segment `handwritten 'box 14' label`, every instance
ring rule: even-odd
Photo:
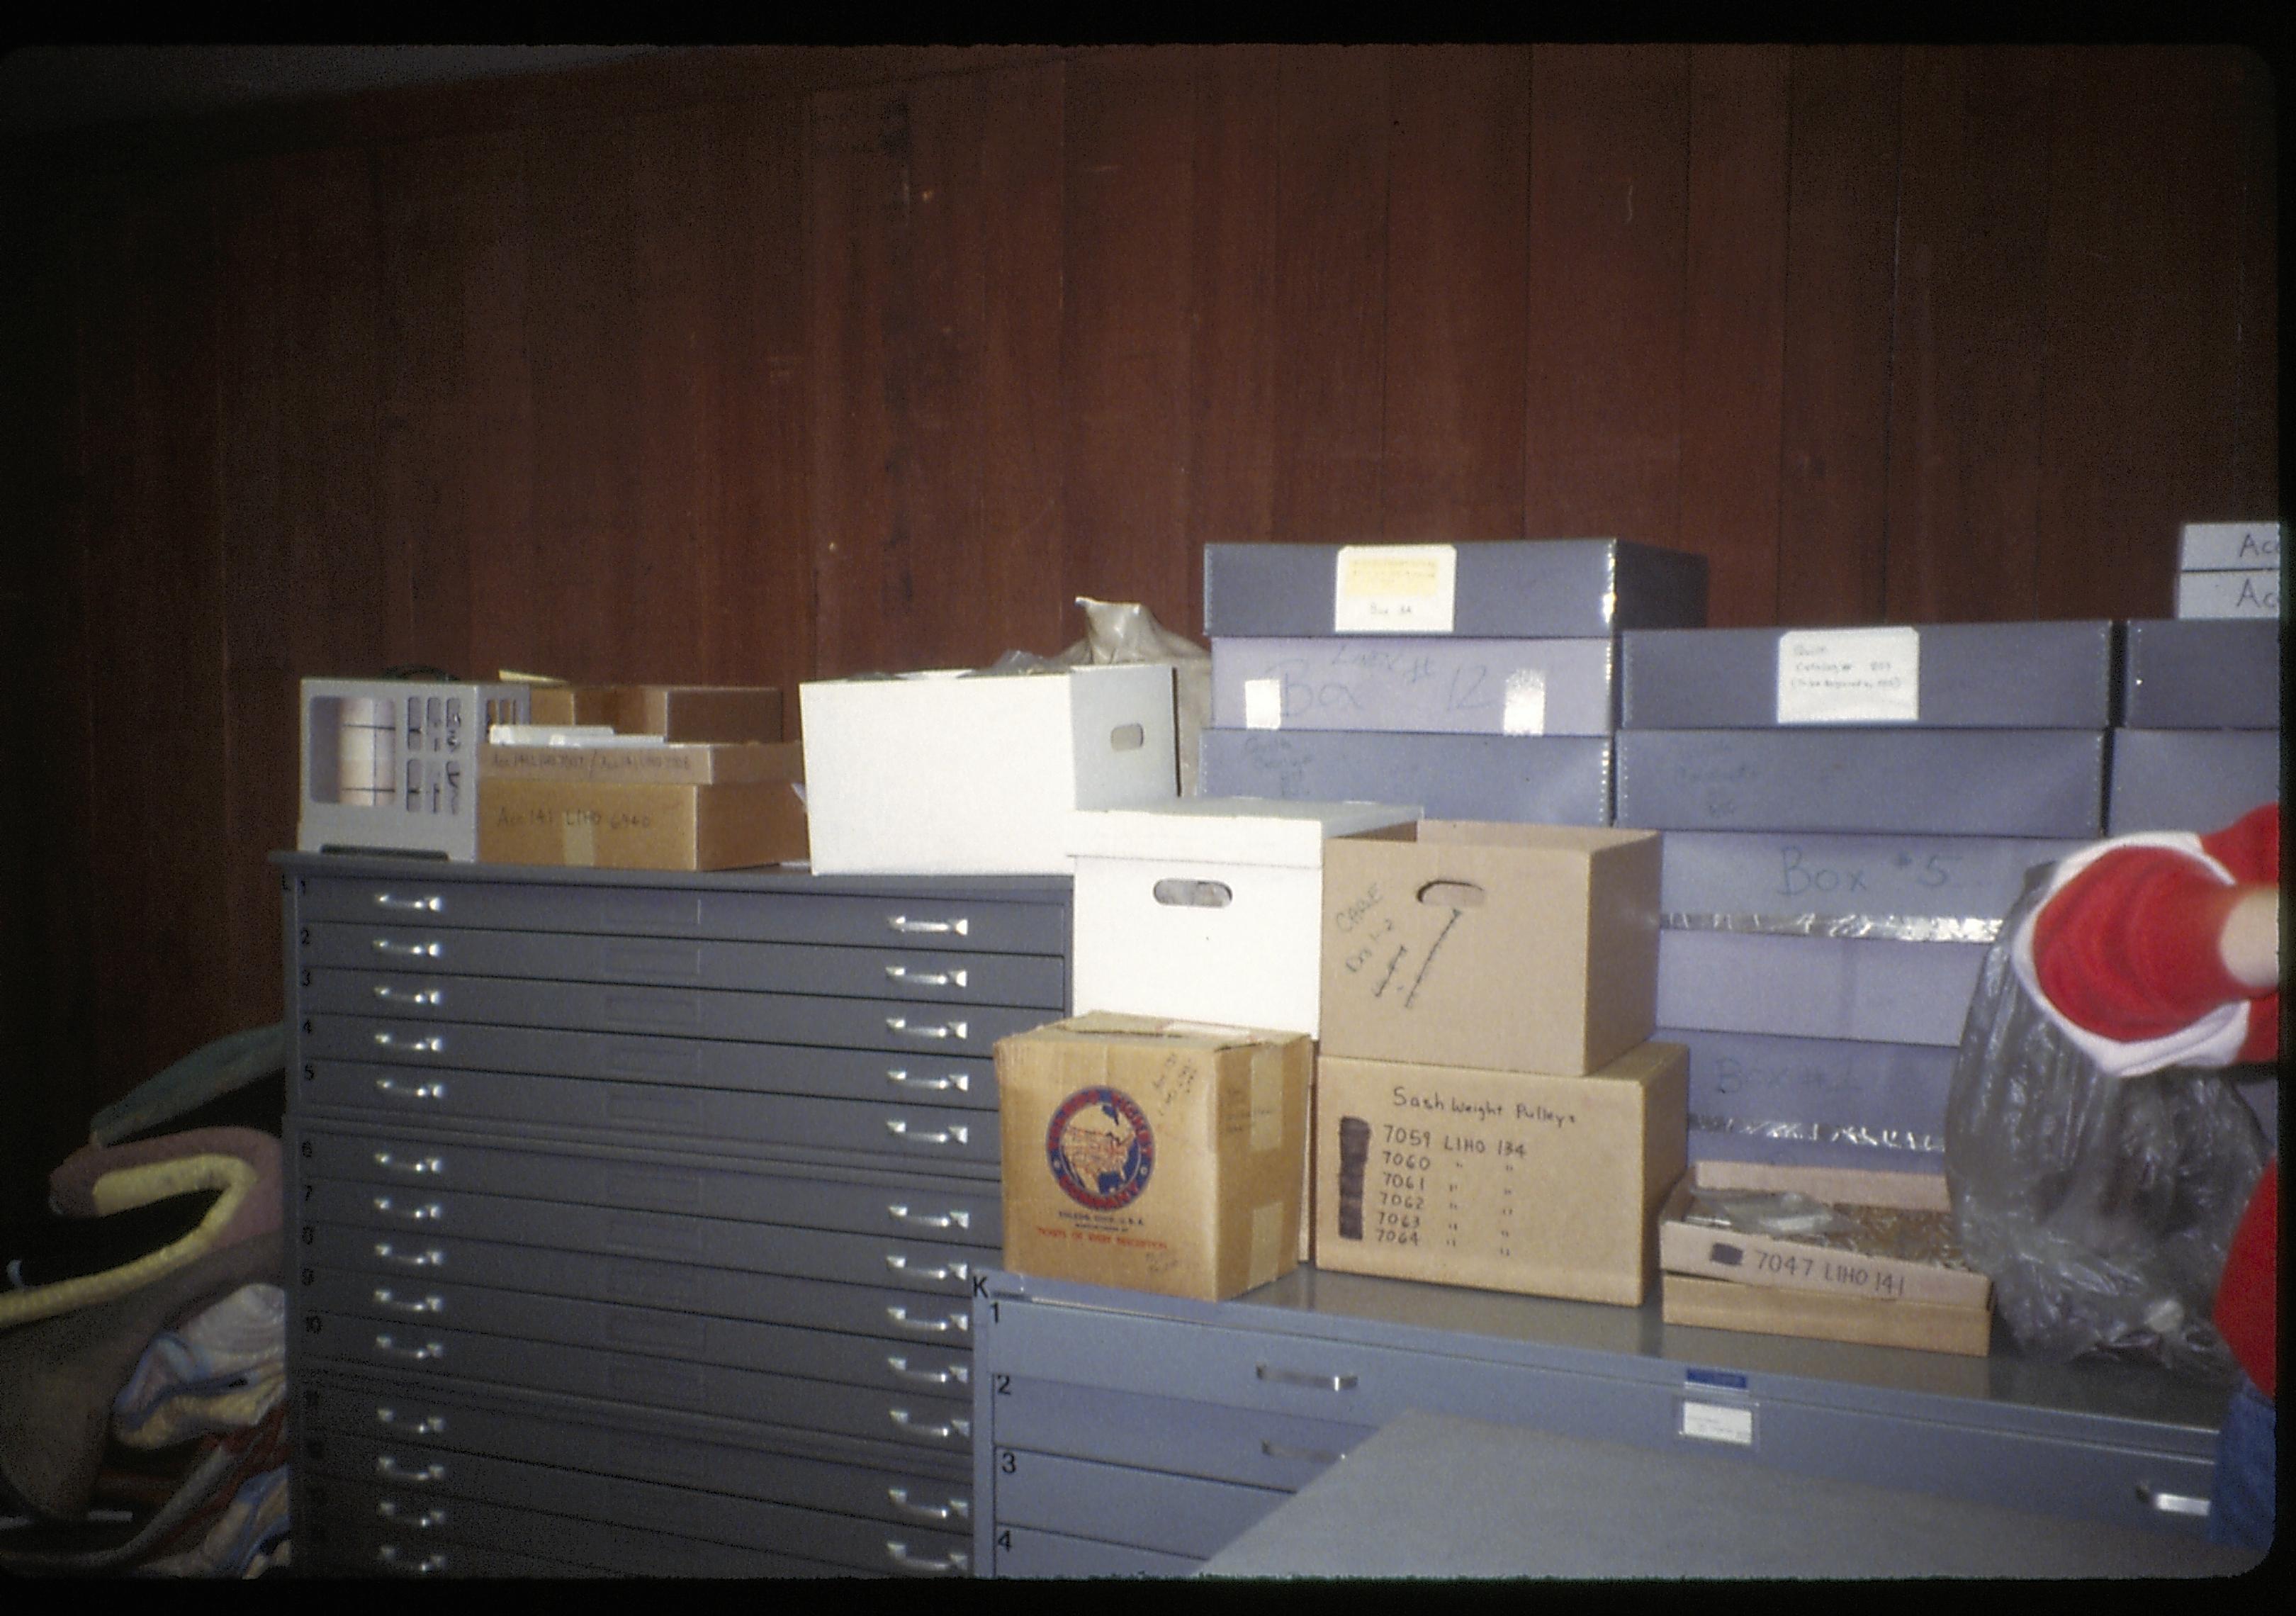
[[[1516,1292],[1635,1305],[1644,1298],[1656,1270],[1655,1226],[1660,1202],[1684,1172],[1687,1059],[1681,1046],[1649,1040],[1594,1073],[1562,1077],[1322,1056],[1316,1071],[1316,1261],[1318,1267]]]
[[[1655,1026],[1660,841],[1652,833],[1587,827],[1423,820],[1411,838],[1336,837],[1324,845],[1320,1036],[1324,1054],[1503,1070],[1576,1075],[1597,1069],[1647,1038]]]

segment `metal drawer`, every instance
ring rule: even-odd
[[[507,979],[320,969],[298,996],[298,1013],[307,1037],[318,1018],[332,1014],[370,1016],[383,1004],[412,1027],[457,1021],[562,1030],[569,1029],[910,1052],[988,1054],[997,1040],[1057,1020],[1056,1012],[998,1005],[954,1005],[901,999],[850,999],[787,994],[600,984],[533,982]]]
[[[920,1388],[942,1396],[965,1397],[971,1376],[969,1342],[933,1343],[549,1296],[440,1281],[432,1276],[408,1277],[316,1272],[295,1291],[295,1312],[307,1322],[314,1315],[324,1316],[332,1325],[356,1319],[394,1333],[412,1325],[543,1342],[649,1353],[661,1358],[726,1366],[899,1390]],[[315,1352],[327,1352],[331,1341],[316,1332],[308,1344]]]
[[[456,1540],[434,1538],[422,1531],[386,1521],[354,1518],[344,1506],[332,1505],[316,1515],[308,1507],[296,1525],[297,1575],[540,1579],[608,1577],[616,1573],[596,1566],[547,1559],[536,1554],[476,1546]]]
[[[955,1456],[886,1455],[872,1445],[849,1441],[836,1445],[833,1457],[762,1448],[752,1432],[738,1437],[708,1428],[720,1423],[610,1409],[581,1415],[514,1396],[491,1400],[404,1385],[392,1377],[363,1385],[323,1376],[307,1377],[293,1390],[301,1456],[311,1468],[336,1459],[329,1440],[339,1435],[384,1443],[413,1441],[452,1454],[482,1456],[806,1506],[905,1525],[964,1531],[972,1522],[972,1483],[921,1466],[970,1464]]]
[[[428,1324],[389,1324],[299,1307],[293,1328],[301,1361],[316,1359],[405,1372],[428,1384],[481,1386],[562,1393],[644,1407],[723,1414],[761,1423],[787,1425],[947,1451],[969,1449],[972,1405],[966,1399],[850,1385],[799,1376],[555,1344],[540,1350],[530,1341],[445,1329]]]
[[[996,1578],[1076,1579],[1122,1577],[1180,1578],[1191,1575],[1201,1563],[1198,1559],[1020,1527],[1000,1528],[994,1539],[994,1565],[989,1573]]]
[[[1018,1526],[1090,1538],[1119,1537],[1130,1546],[1200,1559],[1210,1556],[1292,1495],[1288,1489],[1253,1487],[998,1448],[993,1469],[995,1530]]]
[[[663,1092],[663,1105],[680,1103],[675,1090],[689,1087],[734,1092],[775,1092],[871,1101],[893,1100],[959,1108],[994,1109],[997,1100],[993,1055],[856,1050],[680,1038],[550,1031],[465,1023],[415,1023],[386,1015],[350,1016],[311,1016],[302,1038],[299,1103],[398,1107],[414,1094],[406,1070],[456,1070],[619,1081]],[[373,1093],[317,1093],[319,1062],[374,1064],[363,1077],[373,1086]],[[644,1103],[630,1099],[623,1106],[636,1120],[646,1116]],[[381,1086],[390,1078],[400,1079],[395,1092]]]
[[[451,1191],[463,1191],[540,1202],[519,1234],[493,1235],[534,1243],[703,1259],[713,1234],[708,1220],[779,1224],[865,1233],[892,1230],[971,1246],[1001,1243],[1001,1198],[997,1190],[882,1176],[882,1182],[806,1172],[791,1164],[747,1168],[702,1166],[570,1148],[527,1150],[406,1134],[299,1129],[290,1132],[295,1169],[302,1183],[299,1209],[413,1231],[463,1227]],[[663,1221],[608,1216],[615,1212],[673,1214]],[[578,1205],[563,1202],[570,1192],[582,1196]],[[488,1235],[499,1225],[468,1231]]]
[[[976,1465],[976,1492],[997,1485],[1037,1456],[1064,1456],[1288,1492],[1296,1491],[1376,1428],[1373,1425],[1218,1407],[1213,1404],[1006,1374],[991,1369],[976,1353],[975,1372],[991,1424],[981,1438],[995,1446]],[[1112,1529],[1097,1535],[1122,1538],[1129,1530]]]
[[[679,986],[721,989],[1037,1006],[1058,1012],[1066,1001],[1066,965],[1058,954],[1032,956],[886,947],[483,930],[386,923],[306,923],[298,932],[297,963],[310,969],[418,970],[458,977],[484,976],[562,981]]]
[[[957,895],[934,896],[931,881],[914,882],[883,896],[834,894],[808,890],[727,890],[721,885],[651,885],[582,880],[466,880],[416,869],[379,876],[291,874],[293,911],[299,922],[371,922],[378,917],[458,927],[862,946],[897,942],[921,944],[939,950],[1066,954],[1070,927],[1065,891],[1057,889],[1047,902]],[[809,877],[791,878],[799,888],[812,884]]]
[[[712,1146],[781,1144],[933,1162],[993,1164],[999,1155],[996,1116],[980,1111],[931,1108],[873,1098],[866,1101],[520,1076],[446,1068],[417,1072],[373,1066],[306,1061],[302,1091],[311,1111],[371,1112],[443,1126],[501,1124],[576,1135],[587,1131],[607,1143],[654,1135],[666,1144],[704,1139]]]
[[[803,1229],[726,1226],[750,1248],[742,1269],[594,1253],[577,1247],[539,1248],[435,1232],[411,1238],[397,1230],[314,1221],[296,1253],[301,1274],[344,1271],[402,1280],[434,1278],[606,1301],[837,1328],[855,1327],[836,1319],[935,1297],[969,1328],[969,1290],[977,1254],[962,1248],[921,1244],[893,1237],[839,1235]]]
[[[912,1574],[963,1574],[969,1569],[971,1544],[966,1535],[689,1489],[453,1452],[424,1445],[353,1437],[327,1437],[304,1493],[312,1506],[349,1522],[368,1518],[423,1537],[449,1536],[477,1546],[518,1549],[640,1574],[733,1577],[776,1574],[776,1561],[796,1557],[850,1570]]]

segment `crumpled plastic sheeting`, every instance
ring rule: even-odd
[[[2178,1067],[2128,1079],[2107,1077],[2065,1038],[2019,983],[2011,967],[2009,941],[2045,894],[2052,865],[2033,872],[1981,969],[1948,1091],[1944,1165],[1959,1237],[1969,1260],[1994,1281],[1996,1311],[2028,1355],[2059,1362],[2093,1354],[2161,1365],[2228,1382],[2237,1366],[2209,1317],[2230,1238],[2270,1151],[2255,1116],[2221,1071]]]

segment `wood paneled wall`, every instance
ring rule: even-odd
[[[2165,616],[2180,521],[2277,513],[2276,108],[2261,62],[2217,49],[1576,45],[701,53],[511,86],[411,92],[329,108],[56,142],[9,168],[7,521],[28,542],[0,575],[12,688],[26,696],[7,794],[6,1024],[20,1161],[43,1172],[99,1106],[202,1041],[280,1013],[274,849],[293,843],[296,681],[412,663],[602,678],[749,682],[982,661],[1076,638],[1075,595],[1146,601],[1170,627],[1197,635],[1205,541],[1617,536],[1705,554],[1717,625]]]

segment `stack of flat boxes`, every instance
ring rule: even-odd
[[[1628,628],[1693,626],[1704,622],[1707,572],[1703,558],[1610,539],[1555,539],[1431,545],[1210,544],[1204,550],[1204,622],[1212,653],[1211,725],[1203,734],[1199,789],[1203,795],[1415,803],[1432,819],[1602,826],[1611,824],[1618,634]]]
[[[2160,831],[2214,832],[2281,794],[2282,625],[2276,620],[2162,619],[2126,623],[2118,724],[2112,734],[2106,810],[2107,830],[2115,835]],[[2239,1087],[2270,1133],[2276,1135],[2277,1081],[2268,1073],[2241,1079]]]
[[[2101,833],[2112,684],[2113,625],[2102,620],[1840,630],[1704,629],[1625,635],[1617,823],[1664,831],[1656,1036],[1691,1049],[1689,1156],[1693,1164],[1712,1161],[1942,1173],[1943,1114],[1956,1047],[1987,948],[2032,867]]]

